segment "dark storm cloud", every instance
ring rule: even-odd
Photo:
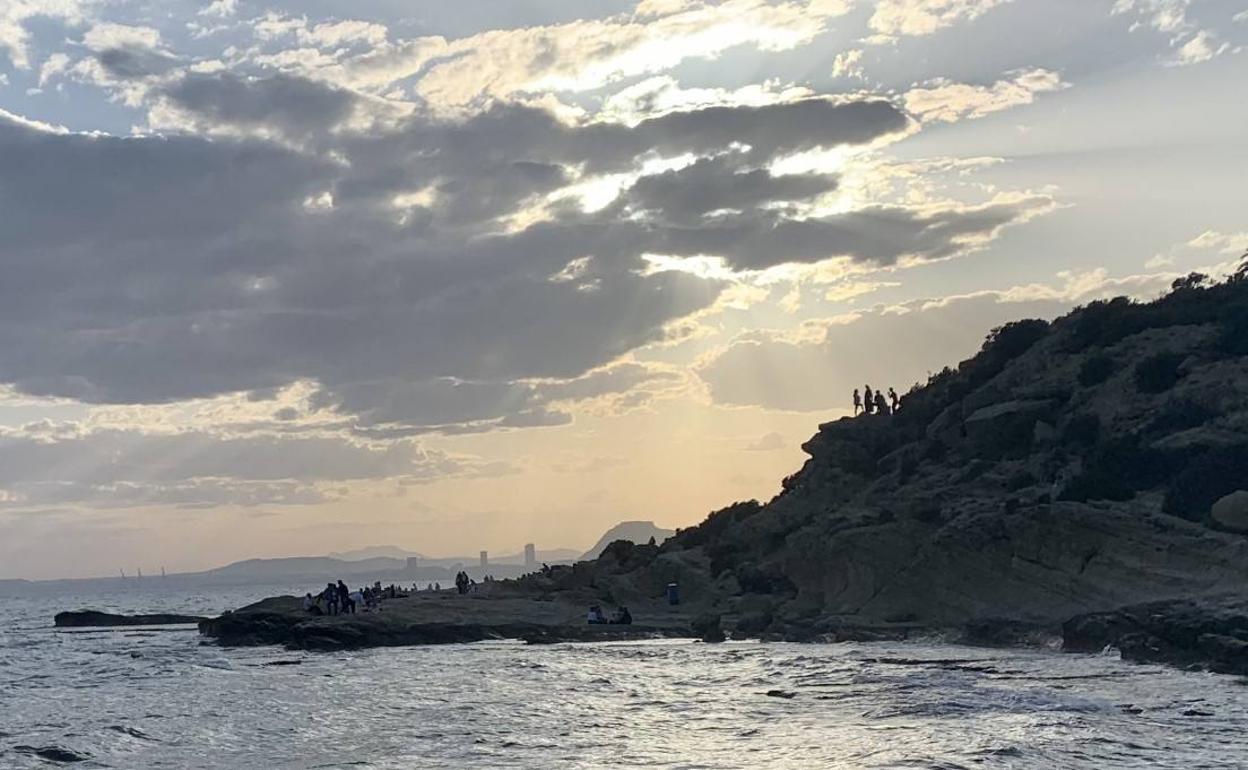
[[[179,60],[174,56],[159,50],[143,47],[132,46],[105,49],[93,54],[107,75],[118,80],[127,80],[142,79],[163,74],[178,66]]]
[[[741,269],[760,269],[784,263],[808,263],[842,255],[878,265],[893,265],[900,257],[909,256],[929,260],[945,258],[965,251],[969,244],[987,239],[1003,226],[1023,220],[1052,206],[1051,197],[1040,195],[974,207],[955,207],[926,213],[896,206],[873,206],[823,218],[789,219],[777,212],[756,211],[723,221],[694,226],[654,228],[648,250],[678,256],[721,255],[731,266]]]
[[[178,108],[196,115],[207,125],[226,125],[238,127],[275,129],[282,135],[294,138],[307,138],[314,134],[323,134],[347,119],[360,99],[354,93],[302,78],[281,74],[258,78],[219,73],[215,74],[189,74],[166,86],[158,92]]]
[[[639,183],[627,199],[645,207],[648,216],[638,221],[618,205],[593,215],[563,208],[554,220],[503,233],[495,219],[569,182],[576,170],[634,170],[646,155],[733,153],[753,169],[782,154],[842,143],[867,142],[906,127],[906,118],[887,101],[839,103],[817,99],[760,107],[717,107],[656,117],[631,128],[616,124],[564,125],[542,110],[509,104],[455,121],[418,115],[364,135],[344,129],[344,121],[370,105],[333,88],[287,76],[255,81],[219,74],[189,76],[161,87],[160,96],[203,123],[248,134],[298,138],[299,151],[258,139],[145,136],[130,138],[49,133],[0,117],[0,271],[0,380],[27,392],[99,402],[153,403],[238,391],[267,391],[301,379],[319,382],[323,405],[357,418],[362,430],[394,431],[560,423],[558,385],[519,383],[530,379],[567,380],[567,393],[588,388],[581,376],[662,335],[665,324],[710,305],[726,284],[675,271],[649,273],[642,253],[721,254],[735,266],[753,267],[841,255],[890,263],[903,253],[935,258],[956,252],[965,237],[981,237],[1026,211],[1023,204],[931,215],[883,208],[801,223],[752,205],[825,190],[834,180],[747,173],[744,180],[723,180],[724,170],[698,164],[691,172]],[[699,189],[709,200],[734,203],[744,211],[703,228],[672,226],[671,221],[696,214]],[[584,269],[566,279],[556,277],[578,259]],[[616,373],[613,388],[638,386]]]
[[[722,210],[748,211],[762,204],[806,200],[834,190],[838,183],[831,175],[799,174],[776,177],[765,169],[742,169],[730,157],[702,158],[687,167],[640,178],[624,195],[626,204],[637,209],[653,212],[671,222],[685,224],[699,224],[706,213]]]

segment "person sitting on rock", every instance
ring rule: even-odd
[[[883,392],[877,392],[875,395],[875,410],[878,414],[885,415],[890,413],[889,408],[884,396]]]
[[[587,622],[590,624],[605,624],[608,622],[602,611],[601,607],[597,605],[593,605],[589,609],[587,616]]]
[[[888,390],[888,395],[891,405],[891,409],[893,413],[897,413],[899,406],[899,397],[894,388],[890,387]]]
[[[613,624],[628,625],[632,625],[632,617],[627,607],[621,605],[618,609],[614,617],[610,622]]]
[[[876,403],[874,398],[873,391],[869,385],[864,386],[864,413],[868,415],[872,414]]]

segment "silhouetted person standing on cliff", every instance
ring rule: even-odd
[[[884,396],[883,392],[877,392],[875,395],[875,409],[878,414],[885,415],[890,413],[889,408]]]
[[[888,395],[891,405],[892,412],[896,413],[899,407],[899,397],[894,388],[890,387],[888,390]]]
[[[862,399],[859,390],[855,388],[853,392],[853,398],[854,416],[857,416],[862,407]]]
[[[872,413],[875,406],[874,394],[870,386],[868,385],[864,387],[864,413],[868,415]]]

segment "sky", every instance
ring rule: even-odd
[[[1178,274],[1226,272],[1248,245],[1243,182],[1248,163],[1248,1],[1210,0],[361,0],[354,1],[0,0],[0,577],[41,578],[205,569],[242,558],[315,554],[386,542],[433,555],[586,546],[621,519],[687,527],[734,500],[770,497],[805,458],[799,446],[824,422],[848,414],[851,390],[866,384],[901,391],[977,351],[988,330],[1012,319],[1055,316],[1101,296],[1157,297]]]

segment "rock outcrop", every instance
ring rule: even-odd
[[[690,637],[694,634],[686,617],[681,613],[653,611],[638,612],[650,621],[633,625],[590,625],[585,622],[584,607],[545,599],[517,588],[495,583],[496,592],[463,596],[449,592],[421,593],[384,602],[382,611],[329,616],[311,614],[303,610],[301,600],[294,597],[275,597],[199,623],[199,632],[225,646],[281,645],[289,649],[324,651],[389,646],[427,645],[474,642],[489,639],[521,639],[533,644],[578,641],[598,641],[661,637]]]
[[[1248,599],[1230,598],[1148,603],[1105,612],[1079,615],[1062,624],[1064,648],[1074,651],[1096,652],[1111,647],[1119,650],[1123,658],[1128,660],[1205,668],[1217,672],[1243,675],[1248,674]]]
[[[54,617],[55,627],[110,627],[197,624],[206,619],[201,616],[170,614],[121,615],[90,610],[59,612]]]

